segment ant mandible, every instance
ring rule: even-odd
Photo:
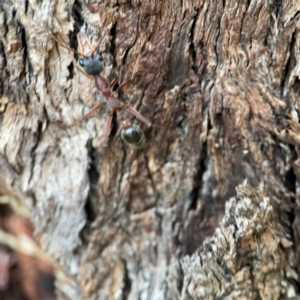
[[[135,108],[128,106],[123,102],[118,99],[117,92],[131,81],[127,81],[123,83],[114,91],[112,90],[113,86],[118,82],[118,76],[110,83],[104,77],[100,75],[104,68],[102,55],[98,52],[102,39],[100,40],[95,48],[92,45],[86,35],[85,36],[86,41],[91,51],[88,55],[84,54],[82,43],[78,32],[77,37],[80,52],[74,50],[58,40],[53,34],[43,27],[41,28],[46,31],[60,46],[80,56],[79,63],[82,68],[83,68],[84,72],[79,68],[77,69],[89,78],[95,80],[95,84],[97,88],[101,92],[105,99],[105,101],[95,106],[78,121],[82,121],[88,118],[106,103],[111,110],[107,120],[104,135],[104,140],[102,144],[104,147],[108,147],[109,136],[111,131],[111,127],[114,114],[116,113],[118,121],[120,121],[122,129],[121,133],[121,137],[125,143],[134,148],[139,148],[143,146],[145,140],[143,131],[138,125],[132,124],[129,120],[124,118],[124,111],[125,109],[149,127],[151,126],[151,122],[136,110]],[[35,22],[39,27],[42,25],[40,25]]]

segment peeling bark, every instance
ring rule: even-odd
[[[212,237],[204,241],[203,245],[191,256],[187,256],[181,260],[184,277],[184,285],[181,299],[282,299],[295,298],[296,290],[293,284],[293,279],[297,279],[297,274],[290,266],[288,260],[291,250],[292,243],[278,232],[270,199],[261,185],[257,192],[246,181],[237,188],[237,196],[229,200],[226,204],[225,215]]]
[[[299,151],[300,1],[287,1],[121,1],[85,3],[81,1],[29,1],[5,0],[0,3],[0,110],[0,176],[29,207],[36,230],[36,235],[43,248],[55,258],[72,280],[66,283],[56,280],[60,298],[81,299],[247,299],[286,299],[298,296],[299,266]],[[108,111],[103,107],[99,113],[85,121],[76,123],[91,107],[104,100],[92,81],[77,70],[77,56],[62,47],[50,37],[49,32],[77,50],[76,35],[79,31],[86,33],[94,46],[101,40],[100,50],[103,54],[105,66],[102,75],[111,81],[118,73],[120,83],[134,76],[132,84],[119,92],[119,99],[133,106],[154,124],[150,130],[142,126],[148,141],[142,150],[129,149],[122,141],[115,120],[108,149],[101,148]]]

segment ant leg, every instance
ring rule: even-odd
[[[104,102],[101,103],[97,105],[93,108],[78,121],[82,121],[88,118],[98,110],[106,103]]]
[[[122,89],[129,84],[132,83],[134,76],[136,72],[137,66],[140,60],[140,55],[139,55],[133,71],[132,75],[130,79],[123,82],[115,91],[116,93],[120,90]],[[112,84],[111,87],[113,86]]]
[[[119,78],[117,75],[112,82],[111,82],[109,87],[112,88],[117,82]]]
[[[104,140],[102,144],[103,147],[107,147],[108,146],[109,136],[111,131],[111,127],[114,111],[115,113],[115,109],[113,109],[110,114],[107,120],[105,129],[104,134]]]
[[[130,80],[128,80],[122,83],[115,91],[117,93],[120,89],[124,88],[124,87],[132,82],[131,78]]]
[[[122,89],[129,84],[133,82],[133,78],[136,72],[137,67],[138,63],[137,64],[136,62],[133,73],[130,79],[123,82],[115,91],[117,93]],[[113,87],[114,86],[116,82],[115,81],[119,78],[117,77],[116,77],[111,84],[110,87]],[[141,61],[140,60],[140,54],[137,60],[137,62]]]
[[[130,80],[128,80],[122,83],[115,91],[117,93],[120,89],[124,88],[124,87],[132,82],[131,78]],[[117,75],[112,82],[111,81],[110,88],[111,88],[116,84],[119,78]]]
[[[135,116],[141,121],[143,122],[149,127],[151,126],[151,122],[141,114],[135,109],[133,107],[127,106],[122,102],[120,100],[118,103],[121,107],[125,107],[125,109]]]

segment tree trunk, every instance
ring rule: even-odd
[[[58,299],[295,299],[299,294],[299,272],[300,138],[299,109],[300,77],[300,0],[266,1],[129,1],[89,3],[82,1],[35,1],[3,0],[0,5],[1,100],[0,129],[0,175],[30,209],[36,229],[36,236],[42,246],[57,261],[72,280],[67,282],[57,279]],[[146,143],[142,149],[133,149],[124,144],[119,133],[120,124],[114,119],[108,148],[101,147],[109,110],[105,108],[87,120],[76,122],[95,105],[105,99],[93,82],[78,70],[77,56],[57,43],[50,34],[77,51],[77,32],[85,32],[94,46],[99,42],[105,66],[102,75],[110,81],[119,74],[119,84],[133,77],[133,82],[119,92],[119,99],[135,108],[153,123],[149,130],[135,118],[127,115],[145,131]]]

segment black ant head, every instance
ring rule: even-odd
[[[87,74],[92,76],[96,76],[100,74],[104,68],[102,55],[96,52],[91,55],[92,56],[80,58],[79,61],[80,66],[82,67]]]
[[[140,127],[136,125],[131,125],[130,127],[124,128],[124,125],[121,133],[121,137],[126,144],[134,148],[142,148],[144,144],[145,140],[144,134]]]

